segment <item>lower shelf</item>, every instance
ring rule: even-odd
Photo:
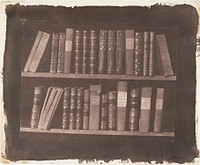
[[[161,137],[173,137],[175,136],[174,132],[162,132],[158,133],[150,132],[145,133],[141,132],[137,132],[121,131],[107,131],[97,130],[99,131],[93,130],[70,130],[56,129],[44,130],[28,128],[21,127],[20,130],[21,133],[39,133],[56,134],[70,134],[87,135],[103,135],[124,136],[138,136]]]

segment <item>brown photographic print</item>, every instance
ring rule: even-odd
[[[165,5],[141,6],[87,6],[67,7],[61,6],[57,7],[49,6],[23,6],[18,4],[6,6],[6,40],[3,71],[4,108],[8,122],[5,129],[6,143],[5,158],[12,161],[25,160],[34,160],[39,161],[43,160],[76,159],[80,162],[99,160],[109,163],[114,160],[128,160],[132,163],[139,162],[149,162],[163,163],[164,161],[180,163],[191,162],[199,155],[196,143],[195,120],[196,78],[196,38],[198,27],[198,15],[196,9],[190,5],[181,5],[169,6]]]

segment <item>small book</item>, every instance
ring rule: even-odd
[[[164,74],[165,76],[169,76],[174,75],[171,63],[168,47],[166,38],[165,34],[158,34],[160,35],[156,35],[157,46],[158,50],[157,53],[158,51],[158,56],[161,56],[159,57],[161,60],[161,64],[163,68]]]
[[[59,41],[58,54],[58,58],[57,69],[57,73],[64,73],[64,62],[65,48],[65,35],[67,34],[63,33],[60,33],[59,36]]]
[[[102,94],[101,103],[101,116],[100,129],[103,130],[107,130],[108,124],[108,95],[106,94]]]
[[[36,50],[35,51],[34,56],[31,63],[29,67],[29,71],[32,72],[36,72],[37,69],[42,57],[48,42],[49,38],[50,38],[50,34],[46,33],[47,32],[42,32],[42,35],[39,43]]]
[[[83,128],[83,111],[84,95],[84,88],[82,87],[78,87],[77,90],[77,97],[76,112],[76,130],[79,130]]]
[[[76,116],[77,100],[77,87],[73,87],[71,88],[70,99],[70,107],[69,122],[69,128],[70,130],[74,130],[76,127]]]
[[[117,130],[120,131],[125,131],[126,121],[127,105],[127,82],[125,81],[118,81],[117,90],[118,91],[117,94]]]
[[[156,97],[155,113],[154,128],[154,132],[159,132],[161,131],[162,115],[163,108],[164,94],[164,88],[157,88]]]
[[[150,41],[150,33],[148,31],[144,31],[144,47],[143,62],[143,74],[144,76],[148,76],[149,74],[149,55]]]
[[[156,45],[155,42],[155,32],[151,31],[150,32],[150,39],[149,43],[150,41],[149,48],[149,76],[154,76],[155,72],[154,74],[155,70],[154,72],[155,68],[155,53],[156,55],[155,48],[156,50],[155,45]]]
[[[50,71],[50,73],[56,73],[57,71],[57,63],[58,53],[59,39],[59,34],[57,33],[53,33],[52,36],[52,43],[51,56]]]
[[[116,130],[117,124],[117,91],[109,91],[108,94],[108,130]]]
[[[72,50],[73,42],[72,44],[73,40],[73,31],[75,31],[71,28],[66,28],[65,47],[64,62],[64,73],[70,73],[71,71],[71,62],[72,54]]]
[[[88,130],[89,128],[89,117],[90,103],[90,90],[89,89],[85,89],[84,92],[84,102],[83,117],[83,129]]]
[[[139,131],[142,132],[149,132],[150,121],[150,117],[151,103],[152,91],[152,87],[142,87],[141,92],[141,108],[140,112],[139,127]]]
[[[83,58],[82,56],[82,73],[86,74],[87,73],[88,73],[89,56],[89,31],[85,30],[83,30],[83,41],[82,54]]]
[[[101,100],[100,102],[101,96],[101,84],[96,84],[98,85],[90,85],[90,109],[89,126],[89,130],[99,130],[100,120],[100,104]]]

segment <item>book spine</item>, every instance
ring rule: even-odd
[[[74,130],[76,127],[76,114],[77,98],[77,87],[73,87],[71,88],[70,101],[70,108],[69,123],[69,128],[70,130]]]
[[[116,74],[122,74],[124,73],[125,57],[125,34],[124,30],[117,30],[116,49]]]
[[[98,60],[98,31],[96,30],[90,30],[89,33],[89,73],[92,74],[98,73],[97,72]]]
[[[134,73],[134,55],[135,39],[135,35],[134,30],[125,30],[125,46],[126,44],[125,53],[125,71],[126,75],[133,75]]]
[[[141,89],[139,88],[133,88],[132,90],[131,88],[130,95],[129,110],[129,118],[128,123],[130,132],[131,131],[139,131],[139,125],[140,103],[141,93]]]
[[[70,104],[70,89],[71,91],[70,87],[66,87],[64,88],[63,97],[63,107],[62,122],[62,129],[69,129],[69,120]]]
[[[108,39],[108,31],[106,30],[100,30],[99,37],[99,51],[98,66],[98,73],[102,74],[106,73],[106,67],[107,55]]]
[[[89,56],[88,50],[89,46],[88,48],[89,44],[89,32],[87,30],[83,30],[83,49],[82,56],[83,54],[82,63],[82,73],[88,73],[88,70]]]
[[[154,60],[155,56],[155,32],[151,31],[150,32],[150,36],[149,51],[149,76],[154,76],[154,70],[155,68],[154,69],[155,61],[154,63],[155,58]]]
[[[116,130],[116,122],[117,118],[116,120],[117,114],[117,92],[115,91],[109,91],[108,94],[108,129],[111,130]]]
[[[118,90],[117,97],[117,130],[120,131],[125,131],[126,122],[126,118],[127,104],[127,82],[125,81],[118,81],[117,92]]]
[[[33,44],[32,48],[30,52],[26,63],[24,68],[24,72],[28,72],[30,64],[31,64],[34,57],[36,51],[41,39],[43,32],[42,31],[38,31],[37,35]]]
[[[90,104],[90,91],[91,90],[87,89],[85,90],[84,91],[84,103],[83,118],[83,129],[88,130],[89,128],[89,118]]]
[[[144,31],[144,49],[143,64],[143,74],[144,76],[148,76],[149,74],[149,50],[150,44],[149,46],[150,42],[149,40],[150,40],[149,32],[148,31]]]
[[[98,85],[90,85],[90,109],[89,126],[89,130],[99,130],[100,120],[100,107],[101,91],[101,84],[96,84]]]
[[[108,33],[108,50],[107,65],[107,74],[114,74],[115,72],[116,66],[115,68],[116,62],[116,31],[114,30],[109,30]]]
[[[162,115],[163,108],[164,94],[164,88],[157,88],[156,97],[155,115],[154,128],[154,132],[159,132],[161,131]]]
[[[37,86],[39,87],[35,87],[34,89],[33,104],[31,118],[30,127],[33,128],[38,128],[38,126],[40,114],[41,109],[42,105],[42,99],[43,91],[44,87],[42,86]]]
[[[138,76],[141,76],[143,73],[143,61],[144,45],[144,33],[142,32],[135,32],[135,53],[134,68],[134,74]]]
[[[74,73],[81,73],[82,67],[82,31],[80,30],[75,30],[74,35]]]
[[[151,103],[152,91],[152,87],[142,87],[141,92],[141,109],[140,113],[139,126],[139,131],[142,132],[149,132],[150,118]]]
[[[50,73],[56,73],[57,71],[57,64],[58,52],[59,38],[59,34],[57,33],[53,33],[52,36],[52,43],[51,58],[50,69]]]
[[[64,73],[70,73],[71,71],[71,61],[72,55],[73,39],[73,31],[75,31],[71,28],[66,28],[66,35],[65,39],[66,37],[65,44],[65,48],[64,63]]]
[[[58,56],[58,60],[57,69],[57,73],[64,73],[64,61],[65,47],[65,35],[67,34],[63,33],[60,33],[59,36],[59,41]]]
[[[37,69],[42,57],[44,52],[50,36],[50,34],[43,32],[41,39],[35,52],[35,54],[31,64],[30,63],[29,71],[32,72],[36,72]]]
[[[77,104],[76,111],[76,129],[78,130],[83,128],[83,111],[84,95],[84,88],[82,87],[78,87],[77,92],[77,102],[76,106]]]
[[[101,103],[101,118],[100,129],[103,130],[107,130],[108,126],[108,95],[107,94],[103,94],[102,96]]]

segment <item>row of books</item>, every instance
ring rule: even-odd
[[[119,81],[117,87],[117,91],[112,91],[102,92],[102,85],[100,84],[90,85],[90,89],[86,89],[83,87],[64,87],[66,88],[56,87],[52,86],[47,88],[49,89],[45,92],[45,86],[38,86],[34,88],[33,104],[30,124],[32,128],[36,128],[46,130],[50,129],[51,123],[55,112],[58,107],[58,103],[60,102],[62,106],[62,129],[77,130],[107,130],[126,131],[130,131],[149,132],[150,124],[154,126],[154,132],[161,132],[162,114],[164,98],[164,88],[156,88],[154,93],[153,87],[149,87],[131,88],[130,91],[127,88],[127,82],[123,81]],[[154,123],[150,123],[150,113],[152,113],[152,106],[154,110]],[[154,94],[157,97],[153,97],[153,92]],[[154,106],[150,105],[154,102]]]
[[[157,34],[153,31],[120,30],[82,30],[67,28],[65,33],[52,33],[51,48],[50,72],[51,73],[69,73],[112,74],[120,74],[144,76],[151,76],[155,75],[155,69],[159,71],[160,74],[167,76],[174,75],[170,58],[167,42],[165,34]],[[39,31],[36,37],[24,68],[24,72],[36,72],[46,46],[51,35],[45,32]]]

